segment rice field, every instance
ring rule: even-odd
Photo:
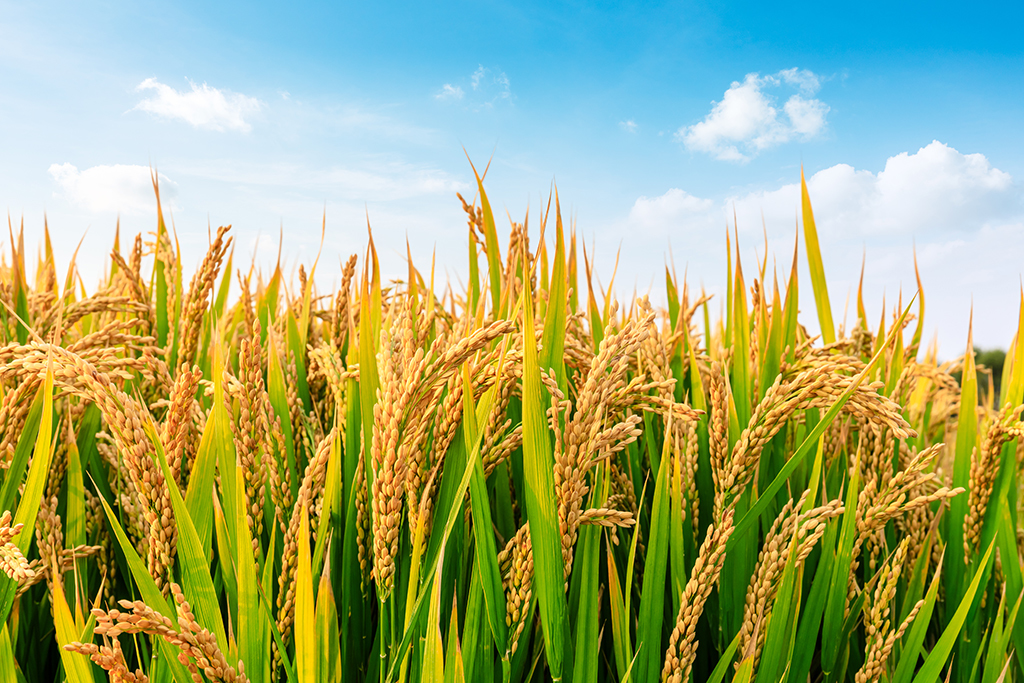
[[[58,271],[48,233],[30,270],[23,236],[14,233],[0,268],[0,625],[0,683],[65,681],[318,683],[431,681],[846,682],[915,683],[1024,680],[1019,450],[1024,404],[1024,345],[1010,344],[997,397],[964,329],[966,356],[943,364],[921,343],[926,301],[922,292],[872,322],[858,293],[856,323],[848,330],[834,324],[810,200],[803,185],[801,244],[781,277],[761,263],[743,263],[731,242],[725,301],[713,301],[665,271],[665,311],[603,291],[554,198],[536,218],[498,228],[480,177],[475,199],[464,203],[468,226],[469,284],[458,288],[411,259],[402,281],[383,282],[374,244],[346,261],[338,291],[319,291],[314,262],[291,282],[236,260],[229,228],[218,229],[202,262],[190,273],[161,214],[153,233],[115,241],[103,281],[89,294],[71,264]],[[799,286],[814,290],[811,336],[797,312]],[[810,264],[811,282],[798,283],[799,259]]]

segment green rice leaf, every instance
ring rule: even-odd
[[[916,357],[920,344],[924,327],[925,305],[925,295],[920,275],[915,247],[914,254],[914,265],[918,296],[919,296],[919,309],[915,331],[909,348],[913,351],[913,356]]]
[[[373,303],[380,298],[379,283],[375,276],[372,285],[364,269],[360,300],[359,337],[358,355],[360,371],[359,389],[362,424],[365,444],[364,451],[366,482],[367,487],[372,490],[374,473],[370,460],[369,448],[373,429],[373,411],[380,385],[376,359],[377,348],[379,343],[379,319],[375,323],[373,311],[380,311]],[[376,255],[374,251],[374,261],[376,263]]]
[[[838,550],[833,568],[824,617],[824,624],[822,634],[822,669],[828,674],[834,669],[843,645],[841,631],[842,621],[847,605],[847,589],[853,559],[852,552],[857,535],[856,520],[858,498],[860,491],[860,451],[852,469],[852,475],[848,483]]]
[[[221,281],[211,307],[211,320],[215,322],[220,320],[224,313],[228,298],[232,279],[234,275],[233,268],[233,262],[234,246],[232,245],[225,264],[223,268],[223,273],[221,277]]]
[[[666,456],[670,439],[665,439],[665,448],[656,480],[650,518],[650,528],[639,610],[636,647],[637,657],[637,681],[656,681],[661,667],[660,659],[668,556],[669,532],[669,511],[668,470],[670,459]]]
[[[972,680],[979,680],[983,683],[994,683],[1001,669],[1006,653],[1005,646],[1009,644],[1009,640],[1004,641],[1003,637],[1004,631],[1004,617],[1006,594],[1002,593],[997,607],[995,611],[995,617],[986,633],[988,646],[987,650],[983,647],[979,647],[979,661],[975,665],[975,670],[979,666],[983,651],[985,664],[983,670],[983,677],[979,677],[976,672],[972,672]]]
[[[440,610],[441,578],[443,570],[443,551],[439,559],[438,570],[434,577],[430,591],[430,597],[426,629],[426,641],[424,647],[424,658],[421,679],[424,683],[441,681],[445,681],[444,654],[440,624]]]
[[[611,627],[612,631],[612,642],[616,666],[620,680],[625,678],[626,672],[632,657],[632,651],[628,617],[625,608],[622,589],[613,553],[609,546],[606,555]]]
[[[210,412],[191,471],[185,495],[186,508],[198,535],[204,554],[209,556],[212,544],[212,536],[214,527],[212,498],[216,468],[220,468],[221,476],[232,480],[235,467],[235,451],[234,442],[230,429],[230,417],[225,406],[223,380],[223,355],[219,344],[215,344],[213,349],[214,397]],[[225,495],[224,504],[227,510],[235,510],[233,491],[222,490]],[[234,522],[233,515],[228,530],[233,538]]]
[[[482,179],[470,160],[476,180],[478,192],[480,196],[482,217],[490,284],[489,288],[491,293],[492,301],[492,312],[497,318],[502,315],[501,293],[502,275],[501,258],[493,212],[485,191]]]
[[[317,534],[312,561],[313,574],[318,573],[324,560],[324,555],[332,527],[331,521],[336,512],[334,506],[336,501],[340,501],[341,493],[341,461],[342,455],[341,436],[332,439],[327,469],[327,476],[322,499],[322,506],[317,528],[323,532]]]
[[[39,386],[22,426],[22,431],[17,443],[13,457],[6,471],[3,475],[3,485],[0,491],[0,511],[14,509],[29,461],[35,447],[39,431],[47,389],[44,383]]]
[[[773,682],[781,679],[786,662],[791,661],[790,652],[786,645],[795,639],[796,624],[800,606],[800,592],[794,589],[800,573],[797,563],[798,536],[794,534],[791,540],[787,559],[779,586],[767,624],[765,640],[757,675],[757,682]]]
[[[276,335],[270,330],[268,336],[268,377],[267,390],[274,415],[279,418],[285,444],[285,453],[277,454],[279,467],[288,469],[291,479],[292,496],[297,496],[300,476],[296,459],[295,435],[292,430],[284,373],[281,363]]]
[[[259,580],[255,556],[251,551],[252,543],[247,516],[248,501],[246,497],[243,472],[242,468],[236,468],[235,485],[237,491],[235,512],[239,546],[236,569],[237,579],[237,634],[239,654],[240,659],[247,664],[246,669],[247,676],[252,683],[262,683],[266,681],[263,663],[269,646],[268,629],[260,609],[258,587]]]
[[[9,630],[6,623],[0,626],[0,683],[18,683],[18,666],[14,655],[12,643]]]
[[[973,604],[983,577],[987,576],[989,567],[993,556],[994,543],[990,543],[956,611],[950,620],[938,641],[929,654],[914,678],[914,683],[934,683],[938,680],[942,669],[950,655]]]
[[[564,350],[567,314],[566,307],[567,282],[565,246],[564,234],[558,198],[556,192],[556,229],[555,252],[552,265],[551,282],[548,294],[548,301],[541,341],[541,347],[538,359],[540,369],[552,369],[563,393],[567,392],[567,383],[564,364]]]
[[[109,525],[123,554],[142,599],[147,605],[172,621],[176,621],[176,613],[169,605],[121,526],[116,515],[104,498],[100,495],[100,500]],[[192,678],[177,659],[178,649],[161,639],[159,643],[161,656],[176,683],[193,683]]]
[[[465,498],[474,472],[473,462],[479,455],[481,435],[478,435],[471,452],[464,465],[462,476],[449,499],[452,503],[448,508],[443,529],[435,529],[431,536],[437,538],[438,551],[428,551],[426,562],[427,569],[423,574],[421,586],[429,587],[443,555],[440,550],[449,540],[453,529],[463,510],[461,503]],[[412,641],[413,636],[419,632],[420,621],[426,614],[426,608],[429,602],[427,590],[422,590],[416,601],[409,623],[399,644],[392,651],[392,656],[385,680],[389,682],[396,680],[404,656]],[[493,400],[495,388],[492,386],[482,397],[477,409],[478,414],[486,414]]]
[[[295,363],[296,376],[295,389],[301,401],[305,412],[309,413],[312,409],[305,362],[306,352],[305,342],[299,329],[297,321],[292,314],[288,312],[287,325],[288,347],[291,353],[291,357]]]
[[[525,295],[523,319],[524,330],[523,373],[523,461],[526,484],[525,505],[530,527],[535,569],[535,593],[537,597],[546,647],[546,657],[552,680],[559,681],[566,677],[564,669],[571,664],[572,658],[568,654],[571,644],[564,586],[564,569],[561,551],[561,537],[556,510],[553,472],[554,462],[547,422],[545,393],[540,377],[540,362],[535,344],[532,299]],[[549,309],[562,307],[564,299],[551,299]],[[545,327],[545,335],[556,323]],[[556,311],[551,317],[556,319],[560,317]],[[562,341],[559,336],[554,343]]]
[[[833,520],[829,522],[828,526],[819,545],[821,551],[817,567],[815,571],[808,596],[798,624],[793,653],[786,676],[787,683],[806,680],[812,664],[812,658],[818,649],[819,634],[822,627],[822,618],[829,592],[831,578],[836,555],[835,549],[839,531],[839,524]]]
[[[30,546],[34,537],[35,525],[54,450],[53,431],[53,404],[54,380],[52,360],[48,357],[46,374],[41,390],[42,397],[40,422],[35,437],[35,444],[32,457],[21,498],[14,515],[12,525],[24,524],[22,531],[11,539],[24,555],[28,556]],[[0,573],[0,623],[6,620],[13,606],[17,584],[4,573]]]
[[[1024,396],[1024,286],[1022,285],[1018,318],[1018,326],[1004,365],[1004,376],[1001,384],[1002,390],[1000,398],[1000,405],[1005,405],[1008,401],[1012,405],[1020,405]]]
[[[758,400],[762,398],[775,380],[779,373],[783,351],[783,338],[784,332],[783,309],[780,296],[780,288],[776,277],[774,284],[769,330],[767,335],[768,345],[764,347],[760,370],[758,376],[759,393]]]
[[[786,360],[792,362],[795,358],[797,343],[797,336],[799,305],[798,267],[798,237],[794,244],[793,260],[789,279],[787,285],[783,315],[783,346],[787,349]]]
[[[458,626],[458,616],[457,603],[453,600],[452,610],[449,622],[449,628],[447,638],[447,651],[445,655],[445,672],[444,683],[465,683],[465,676],[461,645],[459,641]]]
[[[11,241],[12,255],[11,267],[13,271],[12,283],[13,287],[12,297],[17,318],[16,327],[16,336],[19,344],[24,345],[28,340],[29,330],[25,323],[31,323],[28,305],[24,250],[23,227],[16,242],[13,232],[9,232]]]
[[[733,683],[748,683],[752,680],[754,664],[753,656],[751,655],[742,660],[733,679]]]
[[[734,298],[730,323],[732,330],[732,341],[734,352],[731,364],[731,386],[738,422],[741,428],[748,424],[751,416],[752,397],[751,392],[751,374],[749,366],[750,350],[750,322],[747,308],[746,289],[737,244],[737,253],[733,291]]]
[[[600,649],[600,615],[601,599],[599,594],[601,529],[594,525],[585,525],[579,530],[578,549],[576,556],[579,575],[579,603],[575,627],[575,660],[573,668],[574,681],[578,683],[596,683],[599,675]],[[598,465],[595,474],[595,487],[590,507],[600,508],[605,506],[608,484],[603,465]]]
[[[1016,534],[1009,506],[1004,504],[999,506],[999,523],[997,537],[997,541],[1000,554],[1004,557],[1012,557],[1012,553],[1016,548]],[[1006,580],[1006,586],[1005,591],[1010,595],[1024,595],[1024,583],[1020,566],[1014,562],[1007,562],[1003,569]],[[1024,623],[1011,619],[1007,622],[1007,633],[1014,645],[1014,650],[1019,664],[1024,671]]]
[[[65,444],[67,465],[66,482],[66,512],[64,516],[65,540],[65,547],[69,549],[86,544],[86,510],[83,469],[79,451],[76,442],[72,440]],[[79,562],[80,571],[86,565]]]
[[[29,466],[20,503],[14,516],[14,524],[25,524],[23,530],[16,537],[16,543],[23,553],[27,553],[32,537],[42,494],[48,476],[50,463],[54,448],[53,402],[54,380],[52,362],[48,360],[48,365],[43,386],[43,398],[40,421],[35,441],[34,456]]]
[[[478,440],[477,418],[473,400],[473,390],[468,363],[463,368],[463,433],[467,452],[474,453],[473,472],[470,482],[470,495],[477,563],[480,572],[488,622],[496,646],[504,658],[506,654],[507,643],[506,606],[491,519],[490,507],[483,467],[478,448],[474,450],[472,446]]]
[[[977,443],[977,380],[973,344],[973,315],[968,327],[968,335],[961,380],[960,413],[957,423],[956,442],[953,465],[953,486],[968,488],[972,454]],[[958,603],[965,587],[964,569],[966,564],[964,555],[963,532],[964,519],[967,514],[968,496],[963,495],[952,498],[946,522],[946,538],[949,557],[945,579],[946,594],[952,603]]]
[[[687,571],[685,553],[684,519],[689,511],[687,502],[683,498],[682,490],[683,464],[682,460],[685,454],[678,452],[668,455],[672,460],[669,490],[670,513],[669,518],[669,533],[670,569],[669,573],[672,599],[671,613],[678,613],[680,600],[687,581]]]
[[[217,576],[225,594],[228,614],[237,615],[237,571],[236,552],[232,546],[227,527],[226,514],[215,491],[212,498],[214,512],[215,530],[214,538],[216,543],[217,557],[226,559],[218,564]]]
[[[178,554],[178,565],[181,571],[182,588],[200,624],[214,633],[222,651],[227,651],[228,643],[217,592],[209,572],[209,563],[200,538],[166,461],[161,442],[154,425],[150,423],[145,428],[155,451],[156,459],[165,479],[172,505],[178,536],[177,546]],[[230,483],[230,475],[225,475]]]
[[[900,657],[894,674],[892,678],[892,683],[909,683],[916,669],[920,656],[921,650],[936,602],[940,584],[942,561],[934,574],[927,593],[924,599],[924,603],[905,637]]]
[[[317,664],[319,676],[319,683],[341,683],[342,679],[340,644],[338,625],[338,617],[330,577],[329,560],[321,575],[317,595],[315,613],[315,628],[317,636]]]
[[[741,634],[737,633],[730,643],[726,648],[708,679],[707,683],[722,683],[731,665],[740,641]]]

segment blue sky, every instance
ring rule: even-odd
[[[961,351],[973,296],[976,339],[985,346],[1006,346],[1014,330],[1024,252],[1024,107],[1021,9],[1019,5],[898,7],[898,3],[861,2],[846,8],[813,3],[701,3],[344,3],[102,3],[1,4],[0,43],[0,207],[25,220],[27,240],[40,234],[45,210],[64,262],[86,229],[84,271],[97,277],[118,216],[129,234],[154,228],[153,201],[145,185],[150,163],[160,171],[187,262],[194,265],[205,249],[208,224],[233,223],[239,252],[270,262],[283,226],[287,259],[313,260],[326,208],[325,278],[336,276],[338,259],[363,248],[368,213],[387,271],[400,274],[407,234],[416,260],[425,266],[433,249],[452,278],[465,272],[465,225],[455,191],[472,192],[463,146],[479,165],[494,154],[487,185],[493,203],[519,221],[529,206],[535,215],[552,180],[606,280],[621,244],[620,293],[649,289],[657,300],[668,250],[693,284],[719,292],[724,282],[724,231],[735,210],[743,252],[751,267],[763,250],[762,215],[770,254],[786,265],[792,248],[800,164],[809,176],[834,307],[841,311],[866,253],[870,315],[912,290],[915,243],[928,299],[927,329],[938,334],[945,358]]]

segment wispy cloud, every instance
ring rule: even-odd
[[[634,120],[630,119],[623,121],[619,122],[619,126],[625,131],[629,133],[636,133],[638,126]]]
[[[464,92],[461,87],[452,85],[449,83],[445,83],[440,90],[435,96],[435,98],[440,100],[449,99],[461,100],[464,96]]]
[[[401,199],[417,196],[444,193],[451,195],[458,191],[465,191],[467,186],[447,173],[438,169],[419,167],[407,164],[396,163],[364,169],[334,168],[327,173],[325,180],[347,195],[358,197],[371,197],[377,199]]]
[[[810,71],[793,68],[762,77],[757,73],[749,73],[742,82],[733,82],[720,101],[714,102],[711,110],[701,122],[678,129],[676,136],[689,150],[709,154],[717,159],[740,162],[748,161],[762,151],[795,139],[812,139],[824,131],[829,106],[813,96],[821,86],[821,78]],[[790,96],[783,105],[781,113],[769,90],[781,87],[799,88],[800,92]]]
[[[54,195],[88,211],[98,213],[104,212],[134,214],[154,212],[156,204],[151,178],[151,168],[139,165],[100,165],[81,170],[70,163],[51,164],[48,170],[60,189]],[[161,196],[166,206],[173,208],[176,184],[165,175],[159,174]]]
[[[475,91],[479,88],[480,84],[487,72],[487,70],[481,65],[479,65],[476,71],[472,74],[471,79],[472,87]]]
[[[461,81],[468,86],[468,90],[457,84],[445,83],[435,95],[436,100],[465,101],[465,107],[475,110],[492,108],[500,103],[512,103],[515,98],[511,88],[510,79],[504,71],[479,65],[467,80]]]
[[[775,74],[775,78],[779,79],[787,84],[798,87],[806,94],[813,94],[820,89],[822,80],[820,76],[806,69],[790,68],[792,69],[783,70]]]
[[[136,87],[136,91],[153,91],[153,95],[139,102],[134,109],[148,112],[164,118],[182,120],[195,127],[219,131],[230,130],[248,132],[253,128],[249,119],[263,108],[263,103],[255,98],[231,91],[214,88],[205,83],[200,85],[189,80],[190,90],[180,91],[149,77]]]
[[[305,146],[312,144],[317,148],[324,148],[338,140],[343,140],[346,147],[355,141],[365,148],[377,150],[399,143],[407,150],[407,146],[437,145],[440,138],[439,130],[418,125],[410,118],[396,117],[393,107],[380,105],[371,106],[330,98],[305,98],[292,94],[261,115],[260,126],[268,131],[268,135],[278,135]]]

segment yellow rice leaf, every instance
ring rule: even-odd
[[[303,505],[301,513],[298,539],[298,557],[296,574],[295,625],[295,662],[299,683],[318,683],[317,668],[317,645],[311,560],[309,545],[309,526],[307,506]]]
[[[63,647],[80,640],[81,634],[76,626],[60,582],[53,582],[52,604],[56,639],[60,649],[61,660],[69,683],[93,683],[91,665],[89,661],[84,655],[66,651]]]
[[[829,344],[835,342],[835,331],[828,294],[825,276],[816,227],[803,169],[801,169],[801,200],[806,248],[821,332],[824,343]]]

